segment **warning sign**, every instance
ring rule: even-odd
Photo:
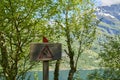
[[[61,59],[61,44],[59,43],[32,43],[30,47],[30,57],[32,61],[35,60],[56,60]]]
[[[52,58],[53,57],[52,53],[47,45],[42,49],[41,53],[40,51],[39,59],[46,58]]]

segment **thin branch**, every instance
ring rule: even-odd
[[[77,68],[78,61],[82,51],[81,48],[82,50],[82,42],[81,40],[79,45],[81,46],[79,46],[77,58],[75,62],[75,67]]]
[[[75,63],[75,67],[77,68],[78,61],[82,51],[82,46],[83,36],[83,32],[81,32],[80,35],[81,37],[79,41],[79,46],[78,53]]]
[[[65,53],[69,56],[71,55],[67,52],[68,51],[64,49]]]
[[[56,24],[57,22],[60,27],[61,25],[61,28],[66,29],[64,27],[59,21],[55,20]]]

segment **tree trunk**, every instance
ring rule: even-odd
[[[68,79],[69,80],[73,80],[74,73],[76,72],[76,67],[74,66],[74,62],[73,55],[71,55],[70,58],[70,68],[71,68],[69,72]]]
[[[76,70],[74,59],[74,51],[72,49],[72,44],[73,42],[71,40],[70,27],[68,23],[69,22],[68,19],[68,14],[69,6],[71,5],[68,4],[66,8],[65,18],[66,30],[65,28],[66,33],[66,37],[67,41],[66,39],[67,43],[68,51],[67,53],[69,57],[70,61],[70,69],[68,77],[68,80],[73,80],[74,72],[75,74]]]
[[[73,80],[74,72],[74,70],[70,70],[69,73],[68,80]]]
[[[8,76],[7,79],[8,80],[16,80],[16,76],[13,76],[12,74]]]
[[[59,70],[60,64],[60,60],[57,60],[56,62],[54,74],[54,80],[59,80]]]

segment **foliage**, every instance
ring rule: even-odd
[[[72,80],[73,76],[76,71],[81,53],[82,53],[90,48],[92,43],[95,38],[96,29],[96,25],[99,23],[95,20],[96,16],[94,14],[94,5],[88,0],[82,1],[84,0],[75,0],[77,1],[69,0],[2,0],[0,4],[1,9],[0,10],[0,52],[0,57],[1,71],[3,76],[8,80],[13,80],[18,79],[22,76],[24,76],[26,72],[32,68],[35,64],[29,62],[29,54],[28,56],[29,43],[35,41],[41,41],[42,36],[47,36],[51,43],[52,42],[58,42],[62,41],[59,39],[64,39],[62,40],[64,43],[65,53],[68,55],[70,64],[70,70],[68,80]],[[58,68],[55,69],[59,69],[59,65]],[[58,71],[60,70],[55,70]]]
[[[95,35],[97,22],[93,22],[94,18],[95,20],[95,15],[92,13],[94,13],[93,4],[91,4],[89,0],[85,1],[87,2],[82,1],[84,2],[73,2],[70,0],[66,1],[61,2],[63,3],[62,5],[64,4],[64,6],[60,6],[57,8],[60,10],[61,14],[56,15],[55,19],[58,24],[62,30],[61,35],[62,33],[65,38],[65,42],[66,40],[65,47],[66,45],[65,51],[69,58],[70,70],[68,78],[68,80],[72,80],[73,78],[74,73],[76,72],[78,61],[80,57],[81,53],[84,53],[82,52],[86,49],[89,49],[92,43],[95,38]],[[90,4],[88,6],[84,5],[86,4]]]
[[[40,11],[39,14],[40,15],[39,18],[44,17],[49,17],[44,13],[47,13],[43,11],[49,7],[50,7],[52,2],[51,0],[47,1],[42,0],[38,1],[40,0],[4,0],[0,1],[0,37],[0,66],[2,75],[4,76],[6,80],[13,80],[18,79],[23,75],[35,65],[34,63],[30,63],[29,58],[29,43],[36,40],[37,41],[39,41],[37,37],[38,31],[39,29],[42,25],[39,27],[37,27],[38,22],[44,21],[36,18],[38,15],[38,13],[36,12]],[[38,34],[41,35],[41,33]]]
[[[91,80],[95,79],[96,80],[99,78],[99,80],[119,80],[120,78],[120,72],[119,74],[120,70],[120,36],[119,35],[115,35],[117,36],[109,37],[105,38],[108,40],[103,44],[104,43],[101,44],[102,46],[101,52],[100,55],[99,55],[102,60],[100,65],[102,66],[100,67],[104,67],[103,71],[104,70],[102,74],[98,73],[99,72],[94,72],[93,75],[92,73],[90,77],[89,75],[89,79]]]
[[[112,68],[108,69],[103,69],[103,71],[99,72],[98,71],[94,71],[93,73],[88,75],[88,80],[119,80],[120,79],[120,75],[119,70],[111,69]]]
[[[80,77],[80,71],[76,71],[75,75],[74,76],[73,80],[82,80]]]
[[[94,72],[88,75],[88,80],[105,80],[101,77],[101,73],[100,73],[96,71],[94,71]]]
[[[106,67],[114,68],[119,69],[120,69],[120,63],[119,59],[120,55],[120,37],[119,36],[115,36],[113,37],[108,37],[107,39],[108,41],[106,43],[102,44],[102,47],[104,48],[102,48],[100,56],[102,59],[103,60],[101,64],[105,66]]]

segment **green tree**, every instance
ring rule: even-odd
[[[51,0],[47,1],[41,0],[4,0],[0,1],[0,58],[0,64],[1,72],[5,80],[16,80],[22,77],[24,78],[25,73],[35,65],[36,64],[30,63],[29,58],[29,43],[33,41],[38,40],[38,34],[41,35],[42,35],[42,33],[38,33],[38,31],[43,25],[41,24],[38,28],[37,26],[38,22],[41,23],[41,22],[45,22],[44,19],[48,17],[49,17],[47,12],[50,8],[52,2]],[[40,35],[39,38],[40,40]]]
[[[59,39],[61,38],[65,40],[65,51],[69,58],[70,62],[70,70],[68,80],[72,80],[73,76],[77,69],[77,65],[81,54],[84,50],[89,49],[95,37],[96,21],[94,21],[95,17],[93,13],[94,13],[93,4],[88,0],[83,1],[81,0],[75,0],[77,1],[69,0],[20,0],[2,0],[0,4],[0,32],[0,55],[1,59],[0,62],[4,78],[8,80],[14,80],[19,79],[23,74],[24,76],[25,72],[32,68],[34,64],[30,65],[28,54],[28,49],[29,45],[28,44],[33,41],[40,41],[40,38],[45,35],[46,36],[53,42],[53,39],[55,43],[60,41]],[[57,61],[55,71],[56,71],[55,75],[57,74],[59,70],[59,65],[60,63],[61,62]]]
[[[100,72],[97,71],[89,75],[89,80],[94,80],[92,79],[96,80],[100,79],[98,80],[119,80],[120,78],[120,72],[119,74],[120,70],[120,36],[118,35],[114,36],[108,36],[106,37],[106,41],[105,41],[100,44],[101,48],[100,54],[99,54],[101,61],[100,66],[102,67],[102,71]]]
[[[105,76],[103,77],[108,76],[105,78],[111,79],[109,80],[113,80],[120,79],[120,72],[119,74],[120,70],[120,36],[116,35],[117,36],[109,37],[107,39],[107,43],[106,41],[103,45],[102,43],[102,47],[101,51],[100,56],[102,59],[101,63],[102,67],[105,67],[106,71],[105,69],[104,74]]]
[[[87,49],[89,49],[92,43],[95,38],[95,34],[96,30],[97,21],[93,21],[95,20],[95,17],[94,12],[93,5],[89,0],[85,1],[77,0],[76,1],[70,0],[65,0],[67,1],[60,0],[58,4],[60,5],[58,6],[57,7],[58,11],[59,9],[59,14],[56,14],[54,18],[55,21],[59,27],[61,31],[60,34],[62,34],[62,38],[63,36],[65,40],[65,43],[64,43],[66,47],[66,49],[64,49],[64,50],[68,56],[70,61],[69,60],[70,68],[69,74],[68,76],[68,80],[73,80],[74,73],[76,72],[78,63],[81,53],[82,53]]]
[[[101,44],[102,48],[101,51],[100,56],[102,59],[102,60],[101,64],[105,66],[103,67],[108,67],[113,68],[120,69],[120,65],[119,62],[120,64],[119,60],[120,54],[119,55],[120,51],[120,37],[119,36],[115,36],[113,37],[109,37],[107,38],[107,42],[106,42],[103,44]]]

